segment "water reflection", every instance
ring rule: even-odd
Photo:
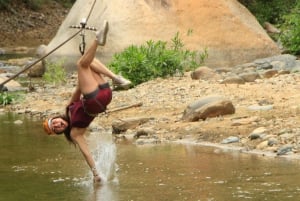
[[[118,198],[118,194],[116,190],[118,186],[114,183],[104,183],[104,184],[97,186],[94,187],[93,197],[85,199],[87,200],[100,201],[106,201],[104,200],[110,201],[114,201],[121,200]]]
[[[223,153],[222,151],[192,146],[188,146],[164,145],[165,146],[141,147],[118,147],[119,152],[118,161],[122,174],[119,175],[120,185],[120,200],[146,200],[299,200],[300,196],[299,187],[300,187],[299,176],[299,161],[290,161],[286,159],[278,159],[267,158],[251,155],[244,155],[236,152],[230,153]]]
[[[130,144],[117,144],[112,143],[111,135],[103,131],[90,134],[87,138],[97,160],[97,164],[105,181],[102,185],[96,186],[92,183],[92,176],[79,150],[68,144],[63,137],[49,137],[44,134],[40,125],[40,121],[12,114],[2,114],[0,118],[0,200],[10,201],[35,200],[53,200],[116,201],[131,200],[135,201],[170,200],[219,200],[223,201],[248,200],[300,200],[300,178],[299,173],[300,165],[298,160],[290,160],[283,158],[269,158],[253,155],[246,155],[235,152],[224,152],[220,150],[201,147],[169,144],[165,145],[145,146],[137,146]],[[21,120],[23,124],[15,124],[15,120]]]

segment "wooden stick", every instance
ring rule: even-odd
[[[106,112],[106,113],[110,113],[123,110],[135,107],[139,107],[142,106],[142,102],[138,102],[140,103],[136,103],[134,104],[121,107],[112,109],[108,109]]]

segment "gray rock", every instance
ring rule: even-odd
[[[286,69],[287,70],[291,70],[296,65],[296,61],[297,57],[293,55],[287,54],[283,54],[281,55],[271,56],[271,57],[260,59],[255,60],[254,63],[259,64],[260,64],[260,68],[259,66],[258,69],[271,69],[266,67],[269,65],[278,70],[282,70]],[[276,66],[272,66],[272,64],[274,65]],[[277,62],[274,62],[275,61]]]
[[[235,136],[231,136],[227,138],[223,140],[222,140],[221,144],[227,144],[232,143],[239,142],[239,138]]]
[[[191,73],[191,78],[197,80],[201,79],[202,80],[216,80],[220,78],[220,75],[219,74],[215,72],[216,71],[208,67],[204,66],[201,67],[197,68],[196,70]]]
[[[266,62],[260,64],[258,64],[257,69],[258,70],[263,70],[272,69],[273,67],[270,63]]]
[[[17,121],[14,121],[14,124],[18,125],[23,124],[23,121],[19,120],[15,120]]]
[[[9,82],[5,84],[5,88],[6,87],[8,91],[17,91],[25,89],[21,86],[21,84],[16,81],[12,80],[10,81]],[[0,75],[0,83],[2,83],[9,78],[6,77],[2,77],[2,75]]]
[[[189,105],[188,105],[183,114],[182,119],[182,120],[187,121],[197,121],[200,119],[204,120],[207,118],[211,117],[215,117],[228,114],[232,114],[236,111],[231,101],[228,100],[223,97],[219,96],[207,96]]]
[[[255,133],[250,134],[248,137],[251,141],[252,140],[259,139],[261,136],[262,135]]]
[[[113,133],[116,134],[118,134],[125,131],[129,129],[132,129],[138,127],[138,126],[143,124],[147,122],[153,118],[147,117],[134,117],[136,118],[119,119],[114,121],[112,124]]]
[[[28,72],[28,76],[31,77],[42,77],[45,72],[45,68],[44,61],[41,61],[39,62],[32,67],[26,72]]]
[[[224,80],[219,83],[223,84],[245,84],[245,80],[238,76],[230,76],[232,77],[228,77],[224,79]]]
[[[247,82],[254,82],[255,80],[260,78],[260,75],[256,72],[247,72],[249,73],[245,73],[239,74],[240,77]]]
[[[287,145],[284,145],[279,148],[278,147],[277,154],[278,155],[282,155],[287,154],[287,153],[292,151],[293,147],[293,145],[289,144],[285,144]]]
[[[271,69],[264,71],[262,74],[262,76],[265,78],[270,78],[277,74],[278,74],[278,70],[272,69]]]
[[[273,105],[252,105],[248,107],[249,110],[258,111],[265,111],[273,109]]]

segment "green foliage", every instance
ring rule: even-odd
[[[281,34],[270,34],[274,41],[280,40],[285,48],[291,53],[296,55],[300,55],[300,0],[267,0],[269,1],[262,0],[238,0],[251,11],[261,24],[265,22],[269,22],[273,24],[281,29]]]
[[[8,0],[0,0],[0,10],[5,9],[6,9],[8,4],[9,4],[10,1]]]
[[[29,8],[33,10],[37,10],[40,9],[41,5],[46,2],[48,1],[46,0],[23,0],[23,1],[27,6]]]
[[[11,104],[12,103],[14,99],[13,100],[13,96],[9,95],[7,92],[4,92],[0,93],[0,105],[4,106],[5,105]]]
[[[66,71],[63,66],[64,61],[62,60],[61,60],[56,63],[50,62],[46,62],[46,71],[43,76],[43,79],[48,83],[50,83],[56,85],[62,84],[66,82]]]
[[[77,1],[75,0],[54,0],[57,2],[63,5],[68,8],[69,7],[70,7]]]
[[[168,42],[160,41],[155,42],[151,40],[147,41],[145,45],[137,46],[132,45],[124,50],[123,52],[115,54],[112,61],[109,65],[115,72],[121,74],[125,77],[129,79],[135,85],[139,84],[158,77],[164,77],[171,76],[178,73],[182,74],[185,70],[192,70],[204,63],[204,60],[208,57],[207,51],[199,55],[196,51],[185,50],[183,49],[184,45],[179,37],[179,33],[178,32],[171,41],[171,45],[168,46]]]
[[[260,23],[261,25],[265,22],[269,22],[273,24],[279,24],[283,22],[282,16],[290,12],[291,8],[293,8],[298,0],[267,0],[269,1],[263,0],[239,0],[242,4],[246,6],[255,16]]]
[[[300,2],[299,0],[297,4],[291,11],[291,13],[284,15],[283,20],[284,18],[284,22],[281,27],[283,32],[282,33],[280,37],[281,40],[283,44],[289,51],[290,52],[294,54],[300,54]]]

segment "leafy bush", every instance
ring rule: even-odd
[[[39,8],[43,5],[42,4],[47,2],[49,0],[23,0],[23,1],[27,6],[29,8],[33,10],[36,10],[41,9]]]
[[[177,33],[173,39],[171,44],[169,47],[167,42],[159,41],[155,42],[151,40],[147,41],[145,45],[137,46],[132,45],[124,50],[123,52],[115,54],[112,61],[109,65],[115,72],[121,74],[125,77],[131,80],[132,84],[136,85],[141,83],[158,77],[162,77],[171,76],[177,73],[182,73],[187,70],[192,70],[202,64],[207,57],[207,51],[199,55],[196,51],[183,50],[184,45],[179,37],[179,33]]]
[[[5,9],[6,9],[8,4],[9,4],[9,0],[0,0],[0,10]]]
[[[246,6],[255,16],[262,25],[265,22],[270,22],[276,26],[281,28],[281,34],[270,34],[270,37],[276,41],[280,40],[282,43],[285,49],[287,49],[289,53],[293,54],[298,55],[300,54],[300,0],[267,0],[269,1],[261,0],[239,0],[239,2]]]
[[[63,5],[68,8],[69,7],[70,7],[77,1],[75,0],[54,0],[57,2]]]
[[[255,16],[260,23],[261,25],[265,22],[269,22],[273,24],[281,24],[283,20],[282,16],[289,13],[290,9],[294,7],[297,1],[298,0],[267,0],[269,1],[263,0],[239,0],[242,4],[246,6]]]
[[[43,76],[43,78],[47,83],[51,83],[55,85],[57,85],[62,84],[66,82],[66,71],[63,66],[64,61],[62,60],[61,60],[56,63],[50,62],[46,62],[46,71]]]
[[[6,92],[2,92],[1,94],[0,92],[0,105],[4,105],[2,106],[10,104],[13,102],[13,97]]]
[[[288,14],[284,15],[283,20],[284,18],[284,22],[281,27],[283,32],[282,33],[280,37],[281,40],[283,44],[289,51],[290,52],[294,54],[300,54],[300,1],[298,1],[297,5],[292,9],[290,14]]]

